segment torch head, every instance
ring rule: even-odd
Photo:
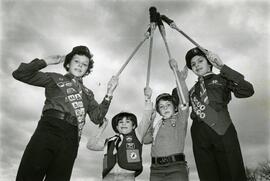
[[[150,18],[150,23],[156,23],[157,22],[156,17],[157,9],[156,8],[152,6],[152,7],[149,8]]]

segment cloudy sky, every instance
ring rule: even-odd
[[[25,147],[36,127],[40,116],[44,101],[44,89],[27,85],[13,79],[11,73],[18,67],[21,62],[28,62],[35,58],[43,58],[49,55],[58,54],[65,55],[76,45],[87,45],[94,55],[95,62],[93,71],[84,81],[85,85],[93,90],[97,101],[101,101],[106,91],[106,85],[111,76],[115,75],[134,49],[143,38],[149,22],[149,7],[155,6],[161,14],[165,14],[174,20],[179,27],[202,46],[218,54],[225,64],[245,75],[246,79],[254,85],[255,95],[247,99],[233,99],[228,107],[237,130],[246,166],[252,168],[256,167],[259,162],[269,159],[270,146],[269,142],[270,84],[269,68],[270,3],[266,0],[228,0],[222,3],[214,0],[194,1],[172,0],[168,1],[138,0],[17,0],[1,0],[1,42],[0,46],[1,60],[0,76],[1,80],[1,125],[0,142],[1,146],[0,179],[4,181],[14,180],[19,163]],[[122,73],[111,106],[107,115],[109,119],[119,111],[132,111],[141,119],[143,107],[143,90],[146,80],[146,71],[149,47],[148,39],[142,46]],[[71,180],[78,181],[100,180],[102,162],[102,152],[95,152],[87,150],[86,146],[87,138],[96,133],[96,128],[89,120],[85,127],[77,159],[75,163]],[[174,77],[168,65],[168,58],[163,41],[157,29],[154,35],[150,85],[153,90],[153,100],[161,92],[170,92],[174,85]],[[167,39],[172,55],[177,61],[180,67],[184,66],[184,56],[189,49],[195,47],[189,41],[176,31],[166,26]],[[191,146],[190,132],[188,132],[185,152],[190,168],[190,180],[194,181],[198,179]],[[150,145],[143,148],[144,171],[137,179],[143,181],[148,180],[150,160]],[[53,71],[61,73],[65,73],[62,65],[48,66],[44,71]],[[190,71],[187,81],[189,89],[195,83],[196,77]],[[104,137],[112,135],[112,129],[108,126]],[[189,120],[189,127],[193,121]]]

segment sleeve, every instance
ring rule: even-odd
[[[177,71],[177,75],[176,79],[178,79],[180,83],[180,85],[177,85],[177,86],[173,91],[172,95],[175,97],[175,95],[178,95],[177,98],[179,100],[179,104],[178,105],[180,109],[181,104],[182,106],[183,101],[179,95],[178,92],[180,92],[180,88],[182,91],[187,104],[186,107],[189,107],[189,93],[186,83],[183,77],[182,77],[180,72],[179,71],[178,69]]]
[[[102,124],[105,116],[106,115],[111,101],[109,101],[104,98],[102,102],[99,105],[97,102],[94,97],[94,95],[92,91],[91,91],[89,96],[88,97],[89,104],[87,112],[91,120],[94,124]]]
[[[254,94],[254,90],[252,84],[245,80],[244,81],[244,76],[236,71],[225,65],[221,68],[221,70],[220,75],[224,78],[228,80],[228,88],[234,93],[235,97],[240,98],[244,98],[252,96]]]
[[[145,144],[151,144],[153,141],[153,131],[154,133],[153,123],[151,123],[144,136],[142,140],[142,143]]]
[[[153,107],[153,103],[151,101],[147,102],[146,100],[145,105],[144,111],[142,119],[139,124],[135,131],[139,140],[140,140],[141,143],[143,139],[146,134],[149,127],[152,122],[151,115],[152,115]]]
[[[21,63],[20,65],[12,74],[15,79],[28,84],[41,87],[45,87],[52,83],[52,80],[48,73],[38,71],[46,67],[47,65],[45,61],[41,59],[35,59],[29,63]]]
[[[183,122],[184,126],[185,124],[185,130],[184,128],[185,134],[186,137],[188,123],[189,113],[189,107],[187,107],[187,108],[183,110],[179,109],[179,115],[178,113],[179,118],[178,116],[179,121]]]

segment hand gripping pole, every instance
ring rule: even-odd
[[[157,22],[159,29],[160,32],[165,44],[166,48],[169,58],[169,60],[172,59],[170,51],[166,38],[165,28],[161,20],[160,14],[159,13],[155,14],[157,15]],[[175,76],[176,80],[177,87],[179,87],[179,89],[177,89],[178,93],[179,96],[180,94],[180,99],[182,100],[182,104],[180,106],[183,110],[184,106],[185,108],[187,104],[182,88],[182,87],[179,80],[177,73],[177,70],[173,67],[171,67]]]
[[[174,21],[170,19],[166,16],[165,15],[161,15],[160,18],[164,21],[172,28],[176,30],[189,40],[189,41],[199,48],[203,53],[207,54],[207,51],[201,46],[190,37],[180,29],[177,26]]]

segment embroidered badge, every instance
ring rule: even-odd
[[[135,162],[139,162],[140,161],[139,150],[137,149],[133,150],[126,150],[127,156],[127,161],[130,163]]]
[[[72,83],[71,82],[67,82],[65,85],[65,86],[70,87],[72,86]]]
[[[171,120],[171,126],[174,127],[176,126],[176,120]]]
[[[59,87],[64,87],[65,86],[64,82],[58,82],[57,85]]]
[[[219,80],[213,80],[207,85],[223,85],[217,81]]]
[[[201,104],[200,100],[199,102],[198,99],[195,97],[191,98],[192,101],[191,101],[193,109],[197,116],[198,116],[202,119],[205,118],[206,114],[204,113],[205,107],[206,109],[205,105]]]
[[[137,158],[137,154],[134,152],[133,151],[130,155],[131,159],[136,159]]]
[[[135,144],[133,143],[126,143],[126,149],[133,149],[131,150],[135,149]]]
[[[132,142],[132,136],[127,136],[126,139],[127,142]]]
[[[73,88],[67,88],[67,94],[72,94],[76,92],[77,91]]]

